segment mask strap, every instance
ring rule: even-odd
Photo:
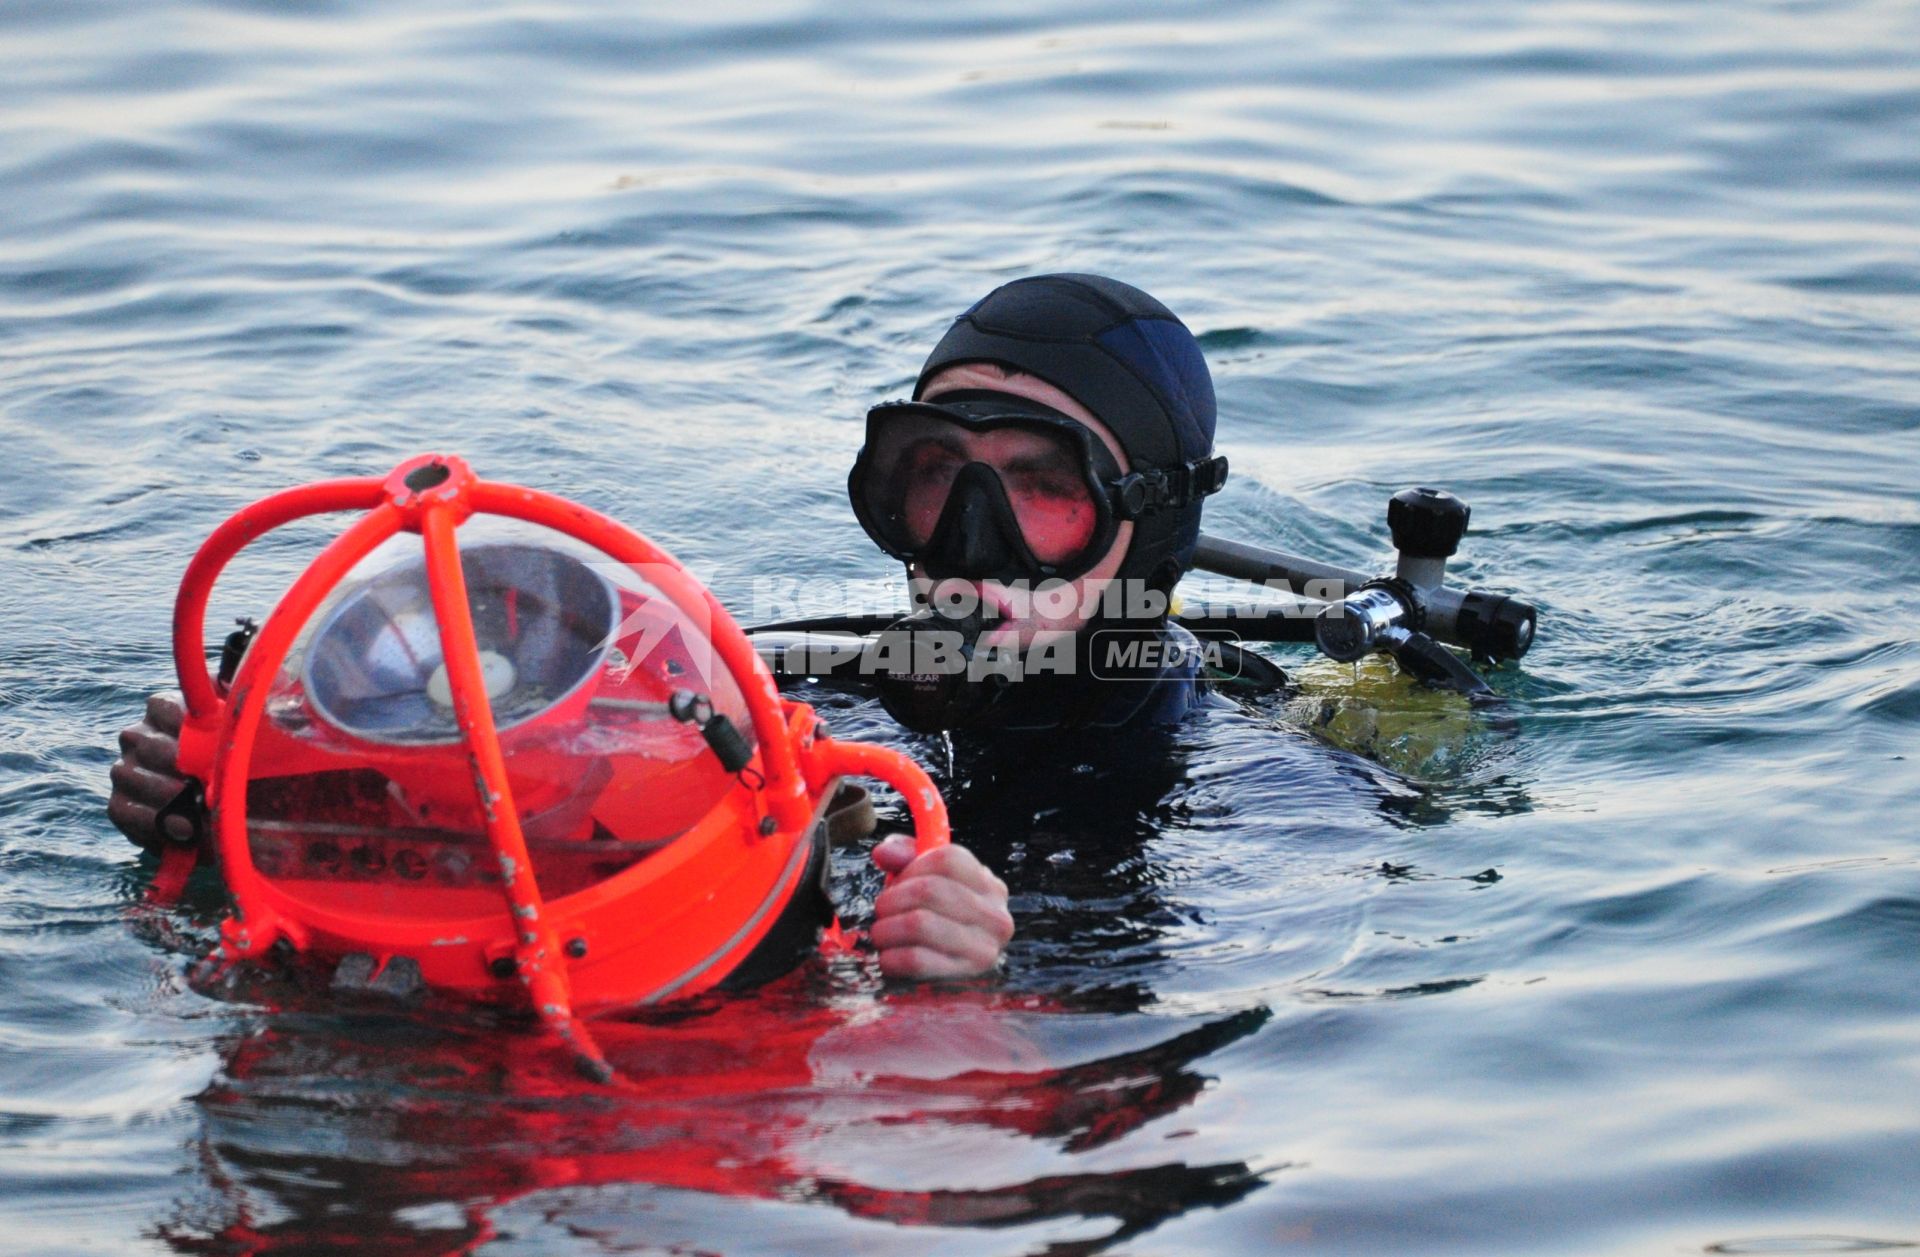
[[[1136,520],[1161,509],[1178,509],[1198,502],[1218,491],[1226,482],[1229,462],[1224,455],[1204,459],[1192,460],[1173,469],[1149,469],[1128,474],[1113,482],[1116,515],[1123,520]]]

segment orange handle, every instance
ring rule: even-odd
[[[893,786],[906,800],[913,822],[917,852],[923,853],[950,842],[950,827],[946,806],[931,778],[910,757],[891,749],[863,743],[841,743],[823,738],[814,742],[809,751],[809,772],[821,779],[838,776],[867,776]]]
[[[243,508],[220,525],[201,546],[188,567],[176,599],[173,622],[173,640],[176,669],[189,717],[206,723],[220,716],[220,699],[208,670],[204,642],[204,622],[207,604],[216,578],[235,554],[259,536],[286,523],[315,514],[353,510],[368,511],[380,504],[383,494],[382,481],[375,477],[319,483],[286,490]]]

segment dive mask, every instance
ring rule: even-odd
[[[1225,460],[1211,459],[1172,471],[1153,469],[1124,473],[1105,443],[1077,419],[1030,399],[984,389],[944,393],[937,401],[889,401],[868,411],[865,443],[848,478],[853,510],[870,537],[889,555],[920,567],[929,577],[1001,581],[1073,580],[1093,568],[1109,551],[1120,523],[1160,509],[1183,506],[1213,491],[1224,478]]]

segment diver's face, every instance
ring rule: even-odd
[[[1017,522],[1022,540],[1038,563],[1062,566],[1081,558],[1094,542],[1101,519],[1085,468],[1086,456],[1079,444],[1051,425],[1044,429],[1005,427],[979,431],[942,419],[895,419],[888,437],[906,446],[894,463],[893,478],[902,488],[898,509],[900,534],[924,555],[950,505],[956,484],[970,464],[980,463],[992,468]]]
[[[1097,608],[1099,591],[1117,574],[1132,539],[1132,522],[1120,522],[1108,551],[1085,573],[1062,588],[1053,588],[1029,597],[996,581],[947,578],[933,587],[934,597],[965,588],[997,611],[1002,622],[980,640],[987,648],[1015,645],[1024,652],[1045,634],[1072,634],[1085,626]],[[1112,432],[1077,401],[1050,384],[1029,376],[1009,376],[986,364],[956,364],[936,374],[922,391],[922,400],[937,401],[941,395],[962,390],[991,390],[1041,403],[1078,421],[1107,446],[1123,474],[1131,469],[1127,455]],[[963,434],[965,440],[979,445],[958,452],[998,467],[1030,466],[1035,492],[1022,510],[1050,510],[1045,492],[1047,443],[1033,434],[1016,429]],[[945,502],[945,485],[935,479],[951,470],[928,466],[927,503]],[[909,490],[906,507],[911,515],[916,494]],[[912,574],[917,580],[924,575],[916,565]],[[925,521],[929,533],[938,516]]]

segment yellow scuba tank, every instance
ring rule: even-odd
[[[1350,665],[1318,656],[1289,669],[1297,690],[1287,703],[1288,717],[1329,743],[1361,755],[1406,776],[1420,778],[1442,772],[1466,750],[1481,724],[1466,696],[1424,684],[1401,670],[1389,657],[1373,653]]]

